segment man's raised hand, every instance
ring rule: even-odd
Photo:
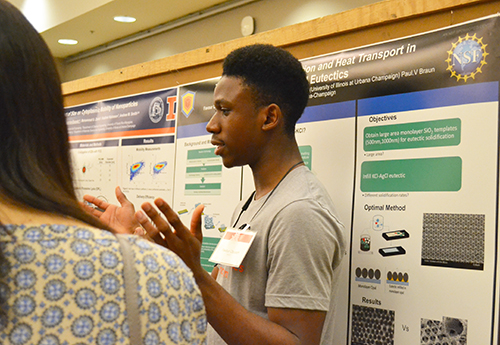
[[[203,270],[200,261],[202,238],[201,221],[201,217],[204,207],[203,205],[199,205],[194,211],[191,221],[190,229],[184,226],[176,212],[162,199],[159,198],[155,200],[155,204],[160,211],[166,218],[166,220],[161,215],[150,203],[143,203],[142,208],[143,212],[139,210],[136,214],[136,219],[148,233],[149,237],[157,243],[171,250],[177,254],[195,274],[200,273],[199,269]]]
[[[114,205],[90,195],[85,195],[83,198],[86,202],[95,206],[93,207],[82,203],[82,205],[87,212],[100,219],[100,221],[107,225],[118,233],[133,234],[140,225],[134,217],[135,211],[135,207],[127,198],[120,188],[116,187],[115,191],[117,199],[121,206]]]

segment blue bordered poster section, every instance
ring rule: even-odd
[[[177,88],[169,89],[120,98],[100,101],[93,103],[65,108],[70,140],[85,140],[101,138],[172,133],[175,131],[175,120],[177,97]]]
[[[310,97],[305,116],[343,117],[347,113],[345,105],[352,101],[356,123],[355,130],[346,134],[345,145],[331,147],[331,151],[350,149],[349,136],[355,138],[355,177],[351,186],[354,192],[352,222],[350,229],[348,330],[345,340],[336,340],[352,345],[380,342],[397,345],[434,343],[434,339],[459,344],[496,344],[498,337],[497,227],[499,88],[500,75],[499,56],[500,21],[497,15],[431,32],[364,47],[316,57],[302,61],[310,83]],[[338,313],[336,323],[345,324]],[[334,202],[339,203],[348,201],[348,196]],[[338,164],[351,164],[346,159]]]
[[[115,189],[119,185],[137,209],[145,201],[151,202],[157,197],[161,197],[171,203],[173,199],[173,190],[175,146],[175,135],[177,104],[177,87],[162,90],[95,102],[65,109],[67,120],[72,158],[73,172],[76,190],[79,198],[88,194],[116,204]]]

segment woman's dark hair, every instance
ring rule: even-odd
[[[241,78],[246,85],[253,91],[255,101],[257,106],[264,106],[274,103],[280,107],[285,117],[285,129],[286,133],[293,136],[296,123],[306,107],[309,95],[309,84],[304,70],[301,64],[292,54],[285,50],[268,44],[255,44],[233,50],[223,61],[223,76],[236,77]]]
[[[85,212],[77,201],[72,180],[68,138],[60,81],[51,53],[42,38],[20,12],[12,5],[4,0],[0,0],[0,196],[4,202],[11,202],[16,205],[74,218],[90,225],[110,230],[97,219]],[[0,245],[0,280],[8,271],[8,266]],[[0,327],[6,320],[4,304],[8,296],[0,295]],[[6,230],[4,226],[0,223],[0,231]]]
[[[77,201],[73,185],[66,120],[64,112],[60,80],[50,51],[41,37],[21,13],[12,5],[4,0],[0,0],[0,188],[0,195],[3,199],[16,204],[47,212],[75,218],[97,227],[106,228],[95,218],[85,212]]]

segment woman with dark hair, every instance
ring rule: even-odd
[[[87,343],[108,344],[121,343],[128,344],[151,343],[200,344],[205,340],[206,316],[201,294],[185,264],[173,252],[134,236],[119,235],[84,210],[76,199],[72,180],[67,129],[59,78],[51,54],[41,37],[18,10],[6,1],[0,0],[0,275],[0,343],[19,344],[64,344]]]

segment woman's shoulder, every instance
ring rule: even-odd
[[[90,226],[59,224],[5,224],[0,226],[0,241],[16,248],[20,246],[33,248],[36,252],[45,251],[44,248],[57,248],[66,252],[66,256],[76,255],[81,256],[91,255],[98,257],[102,260],[106,253],[113,252],[117,259],[122,256],[126,250],[131,252],[135,261],[147,271],[156,272],[158,267],[162,266],[173,270],[190,271],[182,260],[174,253],[168,249],[160,246],[137,235],[130,235],[116,234]],[[123,248],[123,241],[119,241],[119,237],[127,241],[127,249]]]
[[[141,263],[147,271],[157,272],[160,266],[168,270],[173,269],[185,271],[190,271],[177,254],[168,249],[148,240],[136,235],[128,235],[118,234],[116,238],[121,238],[127,241],[137,260],[137,261]]]
[[[25,223],[19,224],[0,224],[0,238],[7,238],[10,240],[16,240],[37,241],[49,239],[69,239],[71,238],[84,240],[105,239],[111,240],[116,237],[109,231],[95,228],[89,225],[56,223]]]

